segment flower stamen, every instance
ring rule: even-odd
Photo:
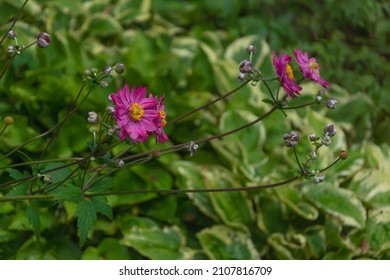
[[[286,71],[287,75],[290,80],[294,80],[294,77],[292,68],[289,63],[288,65],[287,63],[286,67]]]
[[[143,118],[144,114],[144,110],[141,104],[139,103],[133,103],[129,108],[129,110],[128,111],[131,118],[134,122],[138,122],[139,121]]]

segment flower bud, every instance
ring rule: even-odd
[[[251,73],[253,72],[253,68],[252,63],[248,60],[243,60],[239,65],[239,69],[240,73]]]
[[[118,63],[114,66],[116,67],[114,68],[116,73],[120,74],[124,73],[125,69],[125,67],[122,63]]]
[[[91,71],[87,69],[87,70],[84,71],[85,75],[89,76],[93,73]]]
[[[317,135],[315,134],[311,134],[309,137],[310,141],[316,141],[317,139]]]
[[[337,100],[334,98],[329,98],[327,102],[326,101],[326,106],[330,109],[334,109],[336,108]]]
[[[199,145],[195,143],[197,142],[191,141],[190,142],[190,143],[188,147],[190,153],[190,157],[193,157],[195,154],[199,146],[197,146]]]
[[[8,125],[12,125],[14,123],[14,119],[10,116],[6,116],[4,119],[5,124]]]
[[[324,129],[324,133],[325,133],[331,137],[335,135],[336,133],[336,129],[335,129],[333,124],[328,124]]]
[[[318,89],[317,95],[320,96],[324,95],[326,91],[324,89],[320,89],[319,91]]]
[[[110,66],[105,66],[103,69],[103,73],[106,74],[107,74],[111,73],[112,69]]]
[[[108,82],[104,81],[100,81],[100,86],[103,88],[107,88],[108,86]]]
[[[343,160],[344,160],[348,158],[348,154],[347,151],[342,150],[341,152],[340,150],[339,157]]]
[[[7,50],[8,54],[12,55],[13,54],[17,53],[18,51],[16,47],[12,45],[10,47],[9,45]]]
[[[87,119],[88,123],[93,124],[97,123],[99,119],[99,118],[96,112],[92,111],[87,114],[89,115]]]
[[[37,43],[39,47],[44,48],[48,47],[50,45],[51,41],[51,36],[47,33],[45,32],[41,32],[37,37]]]
[[[17,35],[16,31],[12,30],[11,30],[7,33],[7,37],[10,39],[13,39],[17,37]]]
[[[117,166],[118,167],[123,167],[125,163],[124,162],[124,161],[120,159],[119,161],[118,159]]]
[[[316,183],[320,183],[324,181],[325,179],[325,175],[321,174],[317,174],[319,175],[315,175],[313,178],[313,181]]]
[[[248,49],[246,49],[249,54],[251,54],[252,52],[252,54],[256,52],[256,47],[254,45],[250,44],[247,48]]]
[[[110,115],[114,115],[115,114],[115,110],[113,106],[110,105],[106,107],[106,113]]]
[[[246,73],[244,73],[240,72],[237,78],[239,81],[246,81],[248,76]]]
[[[294,147],[298,144],[299,138],[299,134],[297,132],[293,131],[292,131],[289,133],[284,134],[283,138],[287,147]]]
[[[52,181],[52,176],[50,175],[44,175],[43,177],[43,181],[48,184],[50,184]]]
[[[327,136],[324,136],[322,140],[322,144],[326,146],[330,146],[332,142],[330,136],[326,135]]]

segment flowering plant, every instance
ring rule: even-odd
[[[329,187],[340,179],[334,170],[348,166],[346,159],[345,125],[337,116],[337,86],[326,81],[331,75],[324,56],[317,53],[316,57],[300,49],[268,52],[269,45],[255,37],[246,37],[230,44],[225,50],[222,43],[216,52],[206,43],[177,37],[172,42],[161,35],[138,32],[115,42],[113,34],[103,37],[109,51],[90,38],[95,22],[104,22],[105,18],[96,17],[80,28],[81,37],[70,35],[66,39],[49,27],[45,32],[37,31],[33,43],[26,47],[20,44],[26,34],[16,25],[8,26],[1,43],[4,53],[0,79],[3,88],[7,88],[10,106],[2,112],[1,149],[0,210],[24,214],[26,227],[34,232],[25,246],[42,242],[54,243],[50,227],[67,228],[58,235],[72,237],[65,247],[77,239],[84,258],[103,249],[97,240],[104,234],[107,247],[120,248],[127,257],[168,258],[240,258],[253,259],[276,256],[289,257],[288,249],[298,256],[313,249],[317,240],[324,240],[324,232],[315,226],[326,220],[328,228],[337,228],[338,223],[328,219],[328,215],[337,217],[347,226],[361,228],[366,219],[361,210],[361,201],[347,199],[351,194],[343,189]],[[74,57],[60,58],[64,50],[71,50],[74,45],[83,47]],[[287,216],[299,224],[308,224],[302,231],[296,225],[287,228]],[[110,65],[86,70],[80,79],[79,74],[87,64]],[[143,240],[152,240],[160,250],[150,250]],[[126,19],[122,18],[121,24],[111,24],[110,28],[126,26]],[[322,248],[319,244],[316,253],[308,256],[321,256]],[[19,87],[18,79],[24,80],[27,86]],[[223,244],[214,252],[212,244]],[[55,76],[51,81],[40,76]],[[324,206],[324,201],[339,201]],[[40,64],[46,62],[52,66],[47,68]],[[186,236],[185,226],[191,228]],[[194,247],[188,240],[196,240]]]

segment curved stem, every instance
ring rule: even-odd
[[[284,110],[295,109],[297,109],[312,105],[317,104],[319,104],[315,101],[312,102],[300,105],[294,106],[283,107]]]
[[[242,88],[247,84],[250,82],[248,81],[243,82],[241,85],[227,93],[215,99],[214,100],[199,107],[169,122],[168,122],[166,126],[172,125],[173,124],[185,118],[194,113],[211,105],[227,97],[236,92]]]

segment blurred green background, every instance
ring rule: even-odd
[[[297,48],[317,57],[323,78],[331,82],[329,94],[339,100],[335,111],[318,106],[288,112],[287,119],[278,111],[266,120],[236,134],[201,145],[195,157],[182,153],[170,154],[153,161],[118,172],[113,178],[113,190],[235,187],[273,183],[291,177],[289,170],[295,167],[293,154],[283,146],[282,135],[294,129],[301,133],[302,140],[298,150],[303,160],[311,148],[307,136],[315,131],[319,135],[326,123],[334,123],[338,132],[331,147],[320,153],[321,168],[333,161],[341,149],[348,150],[349,158],[327,171],[325,183],[319,184],[302,180],[274,189],[246,192],[163,195],[145,194],[108,197],[109,203],[113,208],[113,221],[99,215],[84,246],[79,247],[74,203],[68,202],[57,204],[34,202],[39,212],[42,232],[38,241],[26,219],[26,202],[0,203],[0,259],[359,259],[390,259],[390,156],[389,149],[390,127],[390,63],[390,5],[389,1],[335,0],[314,1],[238,0],[161,1],[143,0],[50,1],[29,0],[14,28],[20,44],[26,45],[34,40],[39,32],[46,31],[51,35],[52,43],[46,50],[34,47],[17,57],[0,82],[0,116],[12,115],[16,123],[4,133],[0,141],[0,152],[4,153],[32,137],[49,129],[66,114],[81,85],[84,70],[122,63],[126,66],[125,74],[115,78],[108,88],[99,88],[66,124],[48,151],[47,159],[87,155],[87,141],[92,140],[86,120],[87,112],[92,110],[102,114],[108,102],[107,96],[125,83],[148,86],[149,92],[165,96],[168,121],[215,98],[240,85],[237,79],[239,62],[248,58],[245,48],[250,44],[255,44],[254,66],[270,77],[275,76],[270,59],[273,50],[291,53]],[[206,137],[238,127],[265,113],[270,106],[261,101],[269,95],[261,83],[257,87],[248,86],[236,94],[166,129],[170,140],[164,147]],[[0,30],[3,35],[24,1],[2,0],[0,4]],[[310,83],[303,83],[304,93],[290,105],[312,101],[319,88]],[[34,158],[39,156],[46,139],[27,145],[22,151]],[[11,41],[7,40],[3,43],[0,59],[2,68],[7,58],[6,50]],[[0,165],[24,161],[23,155],[15,154]],[[153,140],[140,146],[138,152],[156,148]],[[6,181],[8,174],[0,170],[1,182]],[[6,195],[11,189],[1,189],[0,196]]]

